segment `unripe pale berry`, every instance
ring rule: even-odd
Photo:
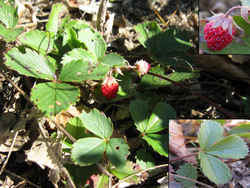
[[[136,65],[136,70],[137,70],[140,76],[147,74],[149,71],[151,66],[150,65],[150,64],[143,60],[139,60],[141,61],[136,62],[135,67]]]

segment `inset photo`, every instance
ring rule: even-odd
[[[224,0],[213,0],[209,1],[205,0],[200,0],[199,3],[200,8],[199,11],[199,18],[200,22],[199,33],[199,53],[202,54],[250,54],[250,0],[230,0],[232,1]]]
[[[169,188],[174,188],[178,187],[183,188],[194,188],[192,187],[205,188],[225,187],[250,188],[250,173],[249,159],[250,137],[250,120],[244,120],[231,119],[223,120],[187,120],[189,119],[182,120],[171,120],[169,124],[169,132],[170,136],[169,145]]]

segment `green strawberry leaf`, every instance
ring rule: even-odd
[[[105,55],[100,61],[104,64],[112,67],[115,66],[123,66],[127,64],[125,63],[126,61],[123,57],[118,54],[114,53],[112,53]]]
[[[94,31],[92,28],[88,27],[84,28],[82,28],[78,33],[78,40],[84,43],[84,44],[88,50],[89,51],[94,55],[95,55],[96,59],[102,58],[104,55],[106,51],[106,44],[103,38],[99,33]]]
[[[67,27],[63,30],[62,35],[63,37],[62,46],[67,46],[67,45],[72,49],[77,48],[81,48],[85,46],[78,40],[77,35],[77,31],[71,27]]]
[[[168,157],[168,135],[151,134],[147,134],[143,136],[143,139],[146,140],[147,143],[152,146],[153,149],[161,155],[166,156],[164,157]]]
[[[250,24],[245,21],[243,17],[239,16],[233,16],[233,19],[236,24],[244,30],[246,35],[250,35]]]
[[[66,128],[65,128],[68,132],[72,136],[76,139],[84,138],[87,137],[91,137],[91,134],[87,133],[86,134],[86,129],[83,124],[83,123],[79,117],[75,117],[75,118],[70,119],[68,123],[66,124]],[[70,140],[68,139],[67,139],[68,141]]]
[[[23,75],[30,76],[37,78],[47,79],[50,80],[54,80],[55,78],[55,74],[56,68],[55,61],[51,58],[49,59],[42,55],[37,53],[37,52],[27,48],[25,53],[23,53],[16,48],[13,48],[7,52],[5,56],[7,60],[5,63],[8,67],[14,70]]]
[[[48,23],[46,25],[46,31],[48,31],[55,34],[57,33],[59,26],[59,18],[61,13],[65,11],[66,7],[65,8],[64,4],[60,3],[57,3],[52,5],[52,9],[49,17]]]
[[[142,100],[133,100],[130,104],[130,106],[129,107],[132,118],[134,120],[136,128],[142,133],[144,133],[147,127],[148,123],[148,114],[149,108],[147,102],[146,102]]]
[[[53,40],[50,36],[48,32],[46,32],[38,30],[32,30],[28,32],[27,32],[19,38],[22,43],[23,44],[28,46],[39,52],[41,52],[44,54],[51,52],[53,49],[53,45],[54,41]]]
[[[112,168],[114,167],[110,165],[110,168],[108,170],[119,179],[123,179],[135,173],[134,164],[130,161],[126,161],[126,164],[122,166],[119,166],[119,168]],[[130,178],[125,182],[129,182],[138,183],[139,178],[135,176]]]
[[[250,124],[242,124],[236,127],[234,127],[227,133],[230,134],[237,134],[250,132]]]
[[[113,130],[113,126],[110,118],[107,118],[104,113],[102,113],[96,109],[94,109],[87,113],[83,111],[79,117],[82,120],[83,124],[89,131],[102,138],[109,139],[109,137],[111,137]]]
[[[71,157],[73,161],[77,164],[81,166],[87,166],[98,163],[102,158],[105,150],[105,146],[106,144],[103,139],[98,138],[94,137],[89,137],[91,138],[83,138],[76,141],[73,145],[73,147]]]
[[[228,133],[228,134],[233,135],[235,135],[246,138],[250,138],[250,124],[243,124],[236,127],[233,127]]]
[[[66,126],[65,130],[72,136],[76,139],[85,138],[83,137],[88,137],[89,134],[86,134],[86,130],[82,123],[82,121],[77,117],[70,119]],[[71,151],[70,151],[72,147],[73,143],[69,138],[65,137],[65,138],[62,143],[62,148],[64,152],[71,153]]]
[[[49,116],[54,116],[63,110],[66,110],[69,106],[74,104],[77,102],[78,98],[80,95],[80,90],[74,86],[67,84],[62,83],[58,83],[46,82],[47,83],[43,83],[37,84],[33,89],[32,87],[31,95],[31,99],[38,107],[41,111],[45,113],[46,116],[51,117]]]
[[[96,64],[97,60],[95,58],[93,54],[86,50],[81,48],[76,48],[64,54],[62,59],[61,64],[66,65],[67,63],[71,63],[72,61],[83,60],[85,62],[87,62],[91,64]]]
[[[0,35],[4,40],[8,42],[15,41],[19,35],[23,32],[24,29],[22,28],[15,29],[13,28],[8,28],[4,27],[1,23],[0,25]]]
[[[147,40],[148,40],[154,36],[160,33],[161,32],[161,28],[160,27],[157,23],[158,22],[145,22],[141,24],[139,24],[134,27],[137,33],[139,33],[138,39],[141,44],[146,48],[147,48],[147,42],[146,44]]]
[[[219,140],[223,138],[223,134],[224,130],[220,123],[214,122],[216,121],[209,120],[205,120],[201,125],[198,135],[198,138],[201,149],[205,150],[210,147],[215,143],[219,141]]]
[[[126,165],[127,159],[127,157],[129,153],[128,149],[130,148],[128,146],[123,139],[119,138],[113,138],[107,143],[107,147],[106,152],[107,156],[111,163],[115,165],[118,168],[122,166]]]
[[[136,86],[138,85],[134,84],[134,80],[136,79],[134,72],[128,71],[127,71],[122,74],[124,75],[120,75],[116,78],[119,80],[120,80],[119,85],[120,86],[117,94],[117,100],[118,98],[122,98],[129,97],[135,95],[136,91]]]
[[[154,159],[150,153],[145,151],[142,149],[141,149],[137,151],[136,154],[135,159],[136,157],[136,164],[137,164],[144,170],[148,168],[154,167],[155,165],[155,163]]]
[[[97,65],[93,64],[90,62],[83,59],[75,61],[76,60],[74,60],[64,65],[59,76],[59,80],[63,81],[76,82],[81,82],[87,80],[99,80],[103,79],[110,69],[110,67],[102,64],[101,63]]]
[[[167,75],[164,74],[165,70],[164,68],[159,65],[158,66],[152,67],[150,71],[151,72],[168,78],[176,82],[180,82],[188,79],[195,78],[199,77],[199,73],[193,72],[181,72],[183,71],[178,72],[174,72]],[[147,74],[145,75],[144,75],[141,81],[141,85],[142,87],[148,89],[152,89],[167,86],[173,84],[173,83],[160,78],[152,75]]]
[[[206,153],[209,154],[217,156],[223,158],[230,158],[235,159],[244,158],[248,153],[248,148],[246,144],[239,136],[231,135],[232,136],[228,136],[220,140],[216,143],[214,144],[210,147],[205,150]]]
[[[141,84],[143,88],[147,88],[151,89],[152,88],[156,88],[168,85],[168,84],[172,84],[168,82],[167,81],[162,79],[158,77],[147,74],[143,76],[141,80]],[[165,72],[164,68],[159,65],[156,66],[151,68],[150,71],[150,72],[155,73],[160,75],[165,76],[164,72]]]
[[[16,25],[18,21],[18,18],[17,9],[12,6],[9,5],[2,0],[0,0],[0,21],[8,28],[14,28]]]
[[[180,168],[176,171],[178,175],[179,175],[190,178],[196,180],[197,178],[197,171],[195,167],[194,167],[189,163],[185,163],[185,164],[180,166]],[[195,187],[195,182],[193,182],[180,178],[176,178],[175,177],[176,181],[181,182],[181,183],[183,186],[185,188]]]
[[[193,46],[193,44],[189,42],[190,37],[188,32],[179,30],[179,29],[172,27],[168,29],[165,31],[161,31],[161,29],[159,25],[155,22],[145,22],[141,24],[138,24],[135,28],[136,32],[139,34],[138,39],[141,44],[152,54],[152,58],[156,61],[161,62],[161,64],[168,64],[169,58],[172,57],[186,57],[183,53]],[[165,47],[167,44],[168,48]]]
[[[188,32],[182,31],[178,29],[174,28],[170,28],[165,31],[158,34],[152,37],[146,41],[146,44],[148,48],[152,54],[155,58],[161,60],[161,61],[168,58],[172,56],[182,56],[184,52],[185,52],[193,46],[192,43],[188,42],[190,38]],[[170,47],[166,48],[166,45]],[[172,54],[174,53],[179,53],[177,54]]]
[[[147,126],[145,132],[146,133],[155,133],[167,128],[168,128],[169,120],[172,119],[176,119],[176,113],[175,111],[170,105],[166,103],[160,102],[155,107],[148,121]]]
[[[225,163],[224,163],[217,158],[210,155],[208,155],[202,152],[199,153],[200,164],[202,171],[210,180],[218,185],[219,184],[224,184],[228,182],[229,182],[232,177],[230,170]]]

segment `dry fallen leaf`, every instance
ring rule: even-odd
[[[169,146],[169,150],[175,154],[179,157],[183,157],[191,154],[186,147],[185,142],[185,138],[184,138],[182,126],[175,121],[173,120],[171,120],[169,124],[169,131],[170,135]],[[190,156],[192,157],[187,157],[182,159],[184,160],[191,163],[196,164],[197,162],[195,156]]]

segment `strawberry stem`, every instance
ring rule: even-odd
[[[225,13],[225,17],[228,17],[232,11],[239,8],[240,9],[243,7],[239,5],[240,6],[235,6],[231,8]]]

